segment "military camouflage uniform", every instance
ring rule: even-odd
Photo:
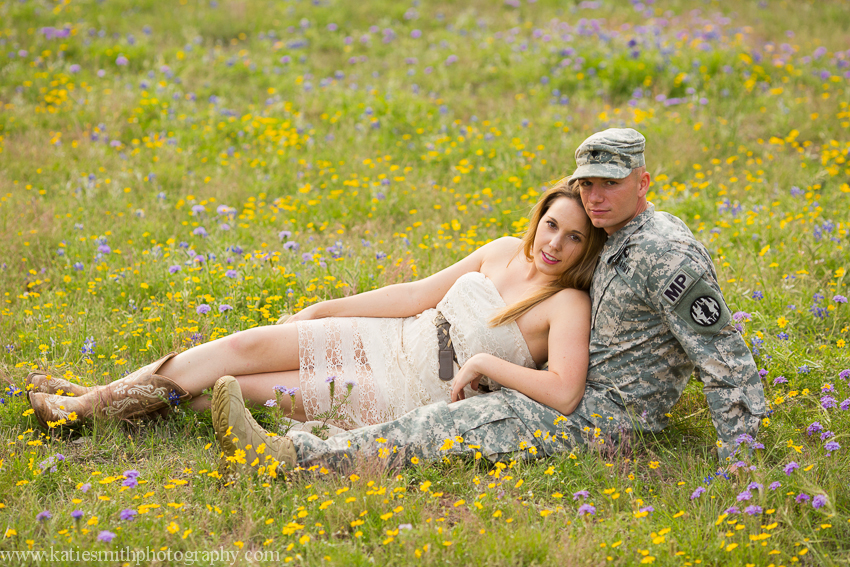
[[[660,431],[668,423],[668,414],[680,396],[696,365],[699,369],[711,415],[718,437],[719,456],[725,460],[731,455],[740,434],[755,436],[765,405],[763,389],[750,350],[730,322],[732,318],[721,294],[709,254],[680,219],[649,207],[608,238],[595,271],[591,287],[592,313],[589,366],[585,394],[578,408],[568,417],[509,388],[452,404],[439,403],[415,410],[395,421],[338,434],[325,441],[304,432],[291,433],[302,466],[323,462],[339,468],[360,458],[378,456],[401,464],[412,458],[429,461],[446,455],[471,454],[497,460],[509,454],[514,458],[532,458],[569,450],[577,444],[616,441],[624,431]],[[577,169],[573,177],[625,178],[634,168],[644,166],[644,137],[632,129],[611,129],[589,137],[576,152]]]

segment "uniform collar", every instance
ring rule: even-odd
[[[646,209],[629,222],[629,223],[609,237],[603,249],[601,256],[602,262],[609,263],[619,255],[629,241],[632,234],[636,232],[647,222],[654,216],[655,209],[653,204],[648,202]]]

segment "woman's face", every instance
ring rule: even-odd
[[[575,200],[565,197],[558,197],[540,219],[534,240],[533,253],[533,262],[540,272],[556,278],[578,262],[585,248],[588,239],[589,223],[588,218],[581,204]]]

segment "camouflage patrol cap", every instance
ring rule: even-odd
[[[613,128],[593,134],[582,143],[576,151],[575,156],[577,168],[571,177],[575,179],[594,177],[621,179],[627,177],[633,169],[645,165],[644,153],[645,139],[643,135],[631,128]]]

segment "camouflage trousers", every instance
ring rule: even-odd
[[[295,431],[288,434],[295,444],[299,466],[305,467],[320,464],[339,470],[348,470],[365,461],[374,459],[385,460],[387,465],[396,467],[419,461],[425,462],[458,455],[480,456],[495,462],[509,458],[532,459],[569,451],[601,434],[616,435],[615,419],[596,419],[600,401],[587,394],[574,414],[566,416],[513,390],[504,389],[451,404],[442,402],[416,409],[394,421],[343,432],[324,440],[304,431]],[[586,411],[594,411],[593,415],[585,415]],[[606,408],[611,412],[617,408]]]

